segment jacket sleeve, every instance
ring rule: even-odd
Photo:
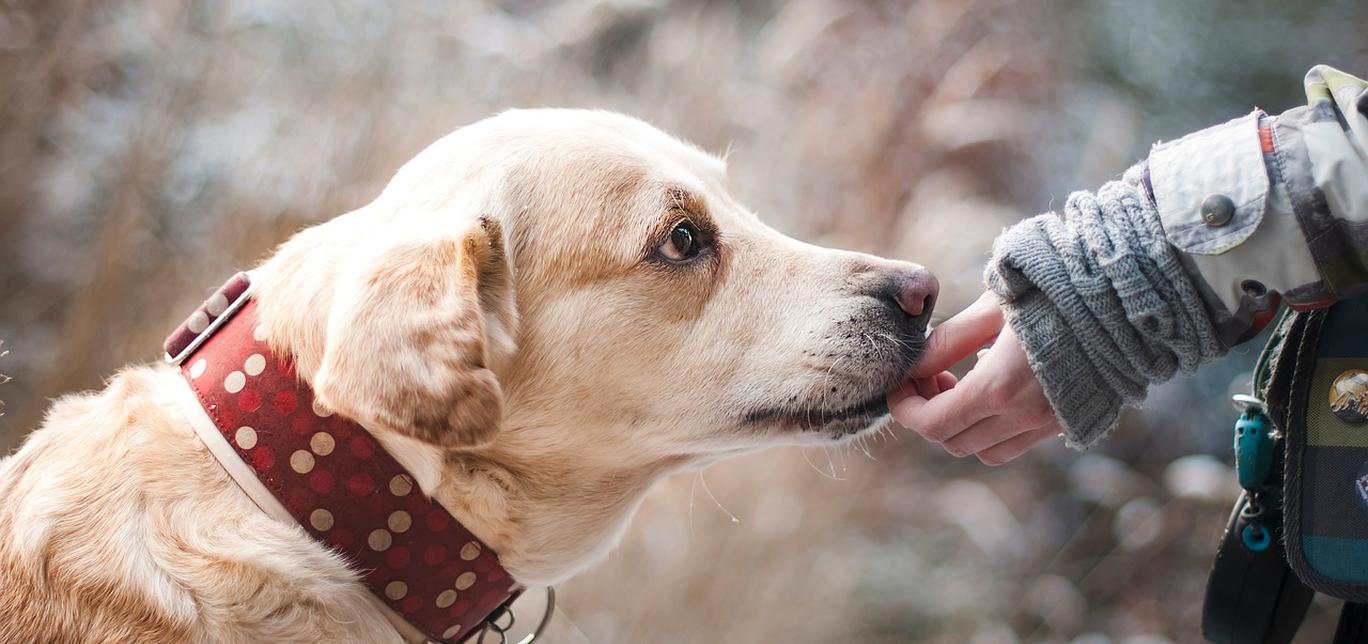
[[[1295,308],[1317,308],[1368,290],[1368,84],[1324,66],[1307,75],[1308,105],[1271,118],[1260,111],[1156,147],[1147,160],[1095,192],[1074,192],[1061,212],[1039,215],[1009,228],[997,239],[984,275],[987,286],[1002,298],[1004,311],[1072,447],[1091,447],[1116,425],[1122,408],[1142,403],[1150,385],[1193,370],[1256,334],[1284,301]]]
[[[1167,240],[1178,250],[1203,297],[1221,339],[1228,347],[1253,337],[1270,320],[1281,302],[1300,310],[1324,307],[1335,301],[1368,292],[1368,83],[1327,66],[1317,66],[1307,73],[1305,85],[1309,103],[1272,118],[1259,111],[1154,148],[1147,162],[1146,186],[1160,216]]]

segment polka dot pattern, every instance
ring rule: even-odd
[[[481,549],[479,542],[470,541],[463,546],[460,552],[460,558],[464,561],[472,561],[478,557]]]
[[[225,438],[307,532],[345,557],[376,596],[434,639],[457,641],[476,629],[490,613],[516,595],[520,589],[498,564],[497,556],[416,487],[412,478],[359,426],[317,405],[309,388],[300,385],[291,365],[277,360],[263,341],[255,320],[255,304],[250,301],[218,328],[182,365],[183,373]]]
[[[291,468],[296,472],[302,474],[306,474],[312,471],[315,464],[315,460],[313,454],[304,450],[297,450],[291,454],[290,461]]]
[[[205,301],[205,310],[208,315],[217,318],[225,313],[229,305],[229,301],[223,292],[217,292]]]
[[[203,311],[196,311],[187,319],[187,328],[192,332],[198,334],[204,332],[208,328],[210,321],[208,314]]]
[[[317,432],[310,438],[310,449],[319,456],[327,456],[332,453],[335,447],[335,442],[331,435],[325,432]]]
[[[246,381],[246,377],[241,371],[231,371],[224,379],[224,388],[228,393],[233,394],[239,393],[245,387]]]
[[[388,566],[396,570],[407,568],[412,559],[411,552],[405,546],[395,546],[386,551],[385,560]]]
[[[402,510],[396,510],[388,517],[388,525],[390,530],[395,533],[402,533],[407,532],[412,523],[411,516],[406,512]]]
[[[310,513],[309,523],[316,531],[325,532],[331,529],[334,524],[334,520],[332,514],[328,510],[319,508]]]
[[[314,415],[319,418],[326,418],[332,416],[334,412],[325,405],[315,399],[311,405],[311,410]]]
[[[237,429],[234,438],[239,448],[246,450],[250,450],[256,446],[257,438],[255,430],[249,426],[242,426]]]

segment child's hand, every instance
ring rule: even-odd
[[[888,404],[895,420],[958,457],[974,455],[987,465],[1000,465],[1022,454],[1041,441],[1058,435],[1062,429],[1010,326],[1006,327],[998,298],[989,291],[963,311],[936,327],[928,339],[927,350],[903,385],[889,395]],[[993,346],[983,352],[972,370],[958,381],[945,369],[972,354],[991,341]]]

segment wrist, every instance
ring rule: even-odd
[[[1038,289],[1018,294],[1006,311],[1008,324],[1023,349],[1029,366],[1051,408],[1058,419],[1069,447],[1087,449],[1099,442],[1116,425],[1124,401],[1105,373],[1089,359],[1086,349],[1068,323],[1045,294]]]

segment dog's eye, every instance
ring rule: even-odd
[[[682,220],[672,229],[667,241],[658,248],[662,256],[671,261],[679,262],[686,261],[697,256],[700,250],[700,237],[698,229],[689,220]]]

